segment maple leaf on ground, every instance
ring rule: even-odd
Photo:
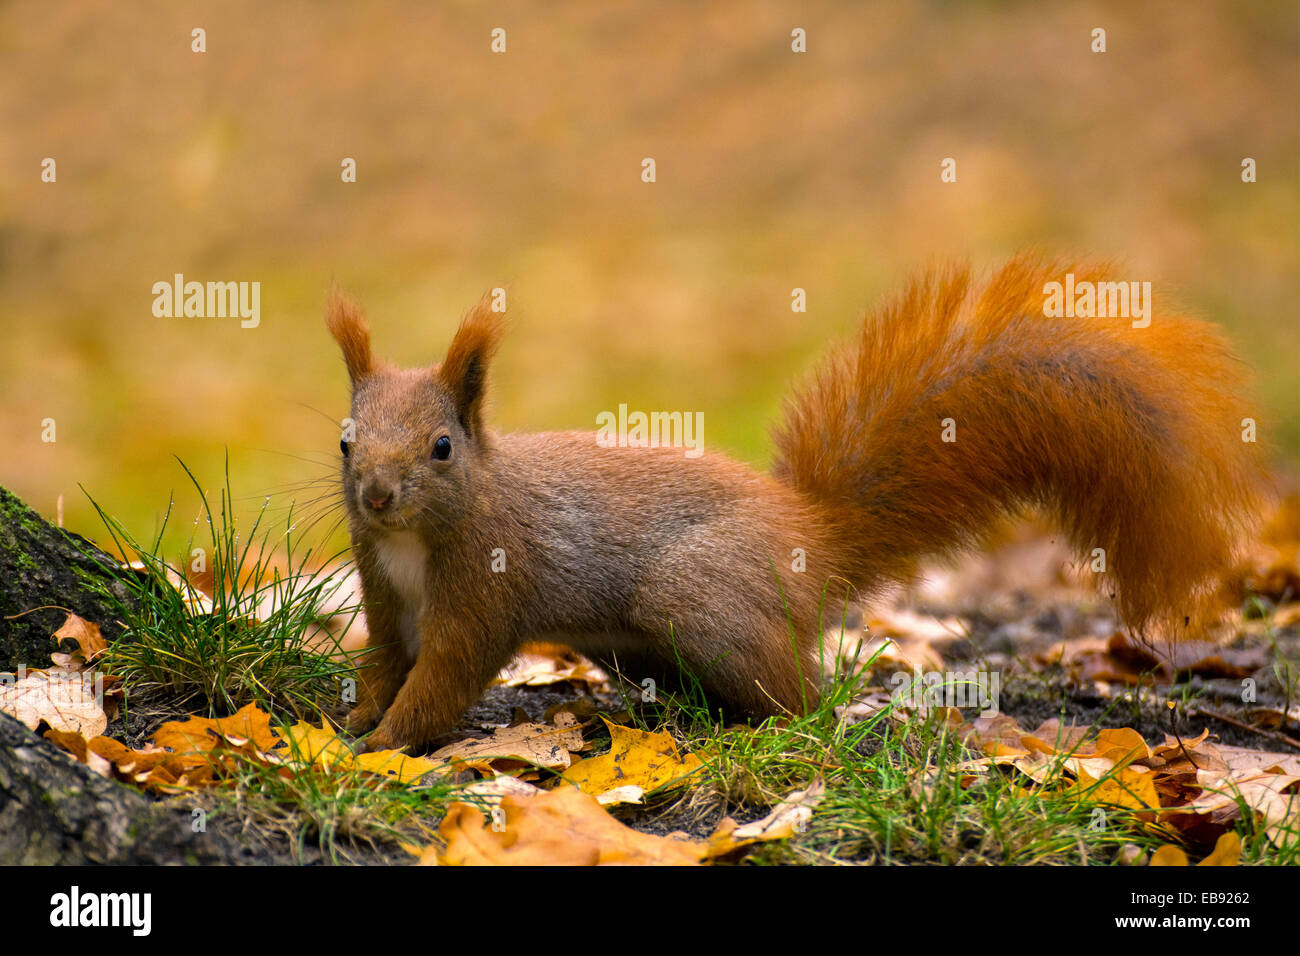
[[[574,764],[562,774],[562,780],[593,796],[597,796],[619,790],[625,798],[636,797],[631,802],[639,802],[640,793],[622,788],[635,787],[643,794],[667,786],[683,784],[704,766],[695,754],[682,754],[670,733],[654,733],[619,726],[602,717],[611,735],[611,749],[607,753],[586,759]]]

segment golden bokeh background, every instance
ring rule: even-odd
[[[335,279],[367,304],[379,352],[408,365],[436,361],[461,313],[490,287],[507,287],[512,328],[493,373],[494,419],[502,429],[593,428],[597,412],[618,407],[704,411],[706,445],[762,465],[769,454],[767,431],[790,381],[914,268],[955,255],[987,268],[1021,246],[1121,260],[1132,275],[1156,282],[1156,296],[1221,323],[1258,376],[1260,425],[1284,462],[1300,460],[1300,162],[1300,17],[1296,3],[752,3],[455,2],[144,4],[19,2],[0,7],[5,82],[0,87],[0,277],[4,305],[0,414],[6,438],[0,481],[49,516],[62,494],[66,525],[102,536],[80,485],[142,537],[153,533],[175,488],[183,515],[195,513],[176,455],[215,490],[227,455],[241,508],[287,501],[295,483],[331,473],[346,396],[345,374],[320,319],[327,285]],[[190,279],[261,282],[261,326],[245,330],[234,319],[156,319],[151,286],[178,273]],[[940,183],[942,158],[957,159],[958,182]],[[791,313],[793,287],[807,289],[808,313]],[[1258,161],[1258,183],[1241,182],[1242,158]],[[57,160],[57,183],[40,182],[42,158]],[[642,158],[657,160],[657,183],[641,182]],[[341,182],[342,158],[356,159],[357,183]],[[807,53],[791,52],[793,28],[807,30]],[[1107,30],[1107,53],[1090,51],[1095,27]],[[191,52],[193,28],[206,29],[206,53]],[[494,27],[506,30],[506,53],[489,49]],[[44,418],[56,419],[57,442],[41,442]]]

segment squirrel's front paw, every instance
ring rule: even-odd
[[[370,706],[363,704],[350,710],[347,714],[345,720],[345,729],[349,732],[355,734],[363,733],[376,725],[379,721],[381,714]]]
[[[381,751],[398,749],[404,745],[387,727],[380,726],[362,740],[358,741],[354,749],[356,753],[372,753]]]

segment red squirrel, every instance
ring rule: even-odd
[[[999,517],[1027,504],[1042,507],[1082,555],[1105,554],[1106,572],[1097,576],[1130,626],[1179,628],[1204,619],[1216,579],[1255,512],[1265,478],[1258,445],[1243,440],[1243,370],[1215,329],[1199,321],[1157,313],[1145,328],[1121,317],[1048,317],[1044,286],[1072,272],[1075,284],[1108,280],[1097,265],[1056,265],[1022,254],[980,286],[964,266],[930,270],[864,320],[855,338],[832,354],[788,402],[770,475],[710,452],[693,459],[670,447],[601,447],[592,431],[497,435],[484,419],[488,367],[503,335],[503,317],[482,304],[464,317],[441,364],[404,370],[372,358],[368,325],[356,305],[334,290],[326,322],[342,351],[351,381],[354,436],[341,442],[343,493],[373,648],[346,726],[354,733],[379,724],[361,746],[375,750],[423,743],[453,726],[525,640],[557,640],[598,658],[654,663],[684,664],[730,712],[757,716],[804,711],[819,700],[819,615],[837,583],[863,601],[910,577],[919,559],[972,548]]]

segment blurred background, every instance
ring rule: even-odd
[[[366,303],[378,352],[406,365],[438,360],[461,313],[491,287],[506,286],[512,327],[493,374],[494,421],[503,429],[592,428],[601,409],[703,410],[706,446],[763,465],[770,455],[767,432],[789,383],[915,268],[955,255],[987,269],[1021,246],[1120,260],[1134,276],[1155,280],[1156,300],[1219,322],[1259,376],[1259,421],[1284,466],[1300,458],[1300,9],[1295,2],[1042,3],[454,2],[139,4],[15,2],[0,5],[0,289],[4,290],[0,363],[1,482],[50,517],[62,494],[65,525],[99,539],[103,531],[79,484],[142,538],[154,534],[174,489],[180,508],[168,542],[182,545],[198,507],[175,455],[215,491],[226,454],[241,509],[313,497],[296,483],[331,475],[348,394],[342,364],[320,318],[331,279]],[[178,273],[194,280],[261,282],[261,326],[243,330],[236,319],[154,317],[152,285]],[[791,288],[807,289],[808,312],[791,312]],[[957,159],[957,183],[939,182],[944,157]],[[1258,183],[1242,184],[1242,158],[1257,160]],[[40,182],[43,158],[57,160],[57,183]],[[1107,53],[1091,53],[1092,29],[1106,29]],[[641,182],[643,157],[656,159],[657,182]],[[357,182],[340,181],[343,158],[356,159]],[[806,30],[807,53],[791,52],[793,28]],[[191,52],[193,28],[206,29],[206,53]],[[505,29],[506,53],[491,52],[491,30]],[[56,420],[57,441],[41,441],[44,418]]]

